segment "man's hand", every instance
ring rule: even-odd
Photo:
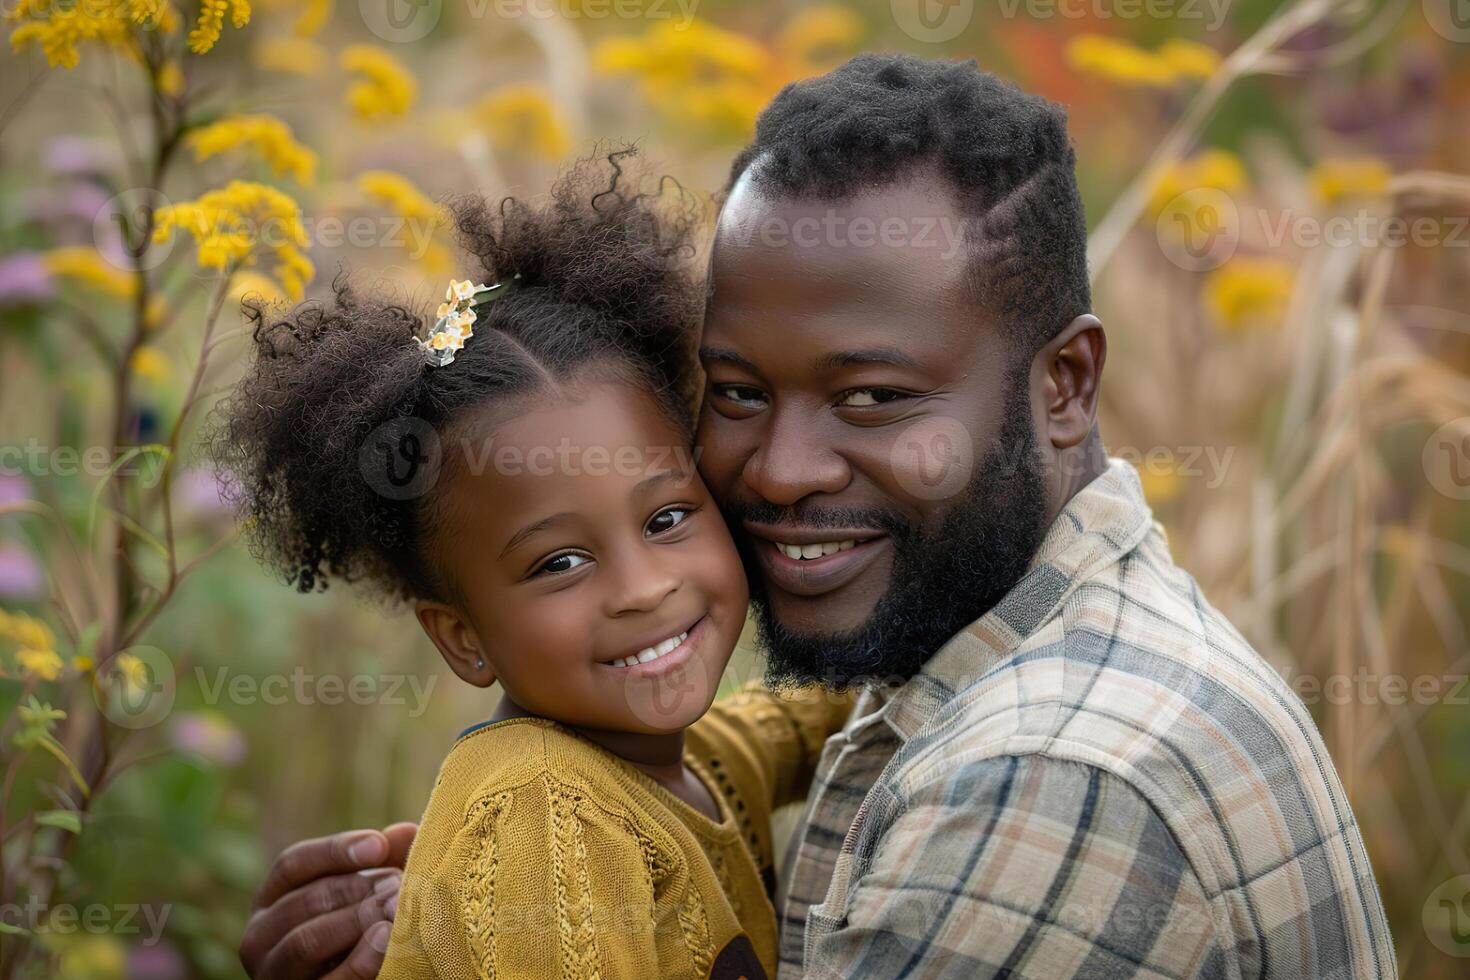
[[[404,822],[379,831],[359,830],[299,842],[285,849],[274,862],[252,905],[253,910],[240,945],[240,959],[247,974],[255,980],[293,980],[323,977],[333,980],[370,980],[376,976],[383,961],[396,908],[401,871],[418,825]]]

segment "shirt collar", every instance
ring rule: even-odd
[[[872,691],[878,701],[884,702],[878,713],[906,741],[949,699],[1012,653],[1030,635],[1051,618],[1053,613],[1080,585],[1140,545],[1154,524],[1135,468],[1125,461],[1110,457],[1106,470],[1075,494],[1050,527],[1024,576],[990,611],[945,643],[912,679],[895,689]]]

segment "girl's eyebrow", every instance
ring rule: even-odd
[[[501,559],[521,545],[529,538],[558,524],[572,519],[575,515],[570,512],[561,512],[538,520],[522,527],[512,535],[500,554]],[[687,474],[676,469],[661,470],[641,480],[634,488],[634,493],[641,493],[657,483],[687,478]]]
[[[570,519],[574,516],[569,512],[561,512],[536,521],[521,528],[513,534],[500,554],[501,559],[525,542],[530,537],[560,523]]]
[[[642,493],[659,483],[674,480],[681,480],[687,478],[688,474],[679,469],[664,469],[642,479],[633,489],[634,494]]]

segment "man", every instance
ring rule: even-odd
[[[1090,309],[1083,217],[1062,110],[964,64],[865,54],[828,75],[787,87],[762,114],[755,141],[738,157],[716,235],[701,356],[709,377],[700,426],[701,469],[746,554],[770,681],[866,682],[846,728],[826,742],[778,894],[782,977],[1393,977],[1395,959],[1372,872],[1345,794],[1305,708],[1172,562],[1129,467],[1106,458],[1095,420],[1106,337]],[[253,976],[332,976],[374,975],[394,903],[372,896],[376,876],[351,871],[400,863],[411,826],[304,842],[282,854],[261,894],[241,954]]]

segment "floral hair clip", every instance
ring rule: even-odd
[[[436,313],[437,319],[426,340],[415,338],[430,366],[440,367],[450,364],[472,334],[476,317],[475,307],[493,299],[499,298],[509,292],[519,278],[519,273],[511,279],[492,285],[476,284],[471,280],[451,281],[447,289],[445,302],[440,304]]]

